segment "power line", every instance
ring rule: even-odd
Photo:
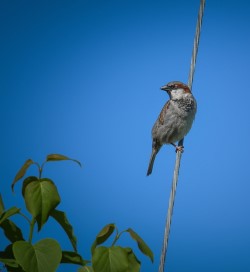
[[[166,259],[166,254],[167,250],[170,231],[171,224],[174,205],[176,191],[178,180],[180,165],[182,154],[182,152],[178,151],[177,150],[174,172],[173,176],[171,192],[170,193],[168,209],[167,217],[164,234],[163,244],[160,259],[159,272],[164,272],[165,263]],[[188,85],[191,91],[192,90],[193,76],[194,76],[196,60],[198,51],[199,42],[202,23],[202,20],[204,12],[205,4],[205,0],[201,0],[200,5],[197,22],[194,42],[190,69],[188,81]],[[184,139],[182,139],[178,144],[179,146],[183,146]]]

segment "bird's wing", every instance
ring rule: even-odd
[[[170,103],[170,101],[167,101],[165,105],[163,107],[158,118],[160,124],[162,125],[164,124],[165,114],[166,116],[166,111],[168,110]]]

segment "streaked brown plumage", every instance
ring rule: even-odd
[[[197,106],[196,101],[190,90],[188,86],[181,82],[177,81],[172,81],[160,88],[165,91],[169,94],[170,98],[164,106],[161,111],[152,129],[152,151],[147,173],[147,175],[150,175],[152,171],[154,162],[156,156],[163,144],[171,144],[175,146],[175,142],[177,142],[184,138],[191,128],[193,121],[195,117]]]

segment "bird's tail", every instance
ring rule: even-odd
[[[152,172],[155,159],[156,156],[159,150],[160,149],[153,148],[152,151],[150,159],[148,168],[147,172],[147,176],[149,176]]]

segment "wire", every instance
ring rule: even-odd
[[[177,150],[175,166],[173,175],[172,186],[170,195],[169,200],[168,210],[165,228],[164,235],[163,244],[160,259],[159,272],[164,272],[165,263],[166,259],[166,254],[167,250],[170,231],[171,224],[174,205],[176,191],[178,180],[180,165],[182,154],[182,152],[178,151]],[[194,76],[196,60],[198,51],[199,42],[202,23],[202,20],[204,12],[205,4],[205,0],[201,0],[200,5],[197,22],[194,42],[190,69],[188,81],[188,85],[191,91],[192,90],[193,76]],[[183,146],[184,140],[183,138],[178,144],[179,146]]]

